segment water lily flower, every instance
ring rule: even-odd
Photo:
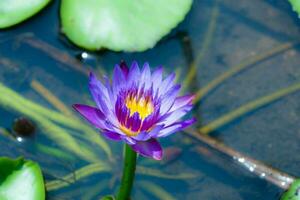
[[[89,84],[89,88],[97,107],[93,107],[86,105],[76,104],[72,106],[94,126],[102,131],[102,135],[109,139],[117,141],[125,141],[136,152],[144,156],[158,160],[162,160],[163,151],[161,146],[158,141],[159,138],[168,136],[194,123],[196,118],[179,121],[183,116],[192,109],[193,95],[179,96],[180,84],[174,84],[175,72],[169,75],[163,80],[163,70],[160,66],[151,74],[149,64],[145,63],[141,72],[137,63],[134,61],[129,69],[125,63],[115,66],[113,74],[112,84],[107,77],[103,77],[103,82],[97,79],[93,73],[90,73]]]

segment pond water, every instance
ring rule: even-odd
[[[104,140],[108,145],[105,152],[100,145],[102,140],[91,138],[97,134],[86,126],[82,129],[80,124],[88,125],[74,113],[70,113],[72,103],[92,103],[87,86],[87,74],[91,69],[99,75],[102,73],[111,74],[114,64],[124,60],[130,63],[135,59],[141,64],[148,61],[152,67],[163,64],[166,72],[178,71],[178,81],[185,81],[193,59],[197,64],[196,72],[186,88],[190,92],[197,92],[200,88],[204,88],[217,78],[238,67],[243,68],[206,92],[197,104],[193,114],[199,119],[196,127],[204,127],[211,122],[248,103],[300,82],[300,50],[298,46],[300,21],[287,2],[279,0],[226,0],[222,1],[208,0],[195,0],[190,12],[182,23],[152,49],[141,53],[118,53],[109,51],[87,52],[75,47],[60,34],[59,18],[58,14],[59,2],[55,1],[39,14],[22,24],[0,32],[0,90],[10,88],[13,92],[8,102],[0,104],[0,142],[1,156],[17,157],[22,155],[39,163],[48,183],[57,179],[65,187],[56,188],[52,185],[51,191],[47,192],[47,199],[73,199],[98,200],[101,196],[115,192],[120,181],[122,162],[122,144]],[[160,141],[170,154],[165,160],[159,162],[139,157],[138,162],[139,167],[133,191],[133,199],[200,199],[217,200],[221,199],[240,200],[255,200],[278,199],[283,190],[241,168],[229,158],[190,138],[183,131]],[[210,135],[234,149],[294,176],[300,176],[299,140],[300,136],[300,92],[296,91],[255,109],[221,126],[211,130]],[[37,127],[35,135],[19,141],[5,136],[4,130],[11,131],[13,121],[20,116],[26,116],[34,121]],[[56,103],[55,96],[64,104]],[[55,97],[48,94],[44,89],[51,92]],[[65,176],[70,174],[66,181]]]

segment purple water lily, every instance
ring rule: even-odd
[[[193,95],[179,96],[180,84],[174,84],[175,73],[171,74],[164,79],[162,77],[162,67],[158,67],[151,75],[149,64],[145,63],[141,72],[137,63],[133,61],[130,70],[124,62],[119,65],[115,65],[112,82],[105,76],[103,83],[97,79],[93,73],[90,74],[89,87],[91,93],[97,106],[97,108],[86,105],[76,104],[73,107],[91,123],[92,125],[101,130],[103,135],[109,139],[118,141],[122,140],[132,147],[132,149],[143,156],[150,157],[157,160],[161,160],[163,151],[157,139],[161,137],[165,137],[190,125],[195,122],[195,118],[179,121],[184,115],[192,109]]]

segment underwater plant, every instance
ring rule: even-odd
[[[26,20],[27,19],[33,16],[40,11],[48,4],[49,4],[50,0],[29,0],[25,1],[15,0],[12,0],[8,1],[0,1],[0,29],[5,28],[7,28],[15,25]]]
[[[95,127],[101,131],[103,136],[112,140],[125,142],[125,159],[123,175],[121,186],[117,199],[128,199],[134,178],[134,173],[137,153],[143,156],[152,158],[156,160],[161,160],[163,155],[163,151],[158,141],[159,138],[168,136],[193,124],[197,120],[193,118],[181,121],[179,120],[190,111],[193,107],[192,103],[195,95],[178,96],[180,88],[180,84],[174,84],[175,72],[163,79],[163,67],[159,67],[151,74],[149,63],[144,64],[141,72],[137,63],[134,61],[129,69],[125,63],[115,66],[111,84],[107,77],[104,77],[104,83],[98,80],[93,73],[90,74],[89,87],[90,91],[97,106],[97,108],[86,105],[78,104],[72,106]]]
[[[13,159],[5,157],[0,157],[0,200],[45,200],[45,189],[43,176],[40,168],[37,163],[30,160],[25,160],[21,157],[16,159]]]

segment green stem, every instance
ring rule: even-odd
[[[137,155],[135,151],[132,150],[130,146],[126,144],[125,147],[125,155],[123,172],[120,189],[119,190],[116,200],[127,200],[129,199],[133,183],[135,174],[136,163],[136,159]]]

